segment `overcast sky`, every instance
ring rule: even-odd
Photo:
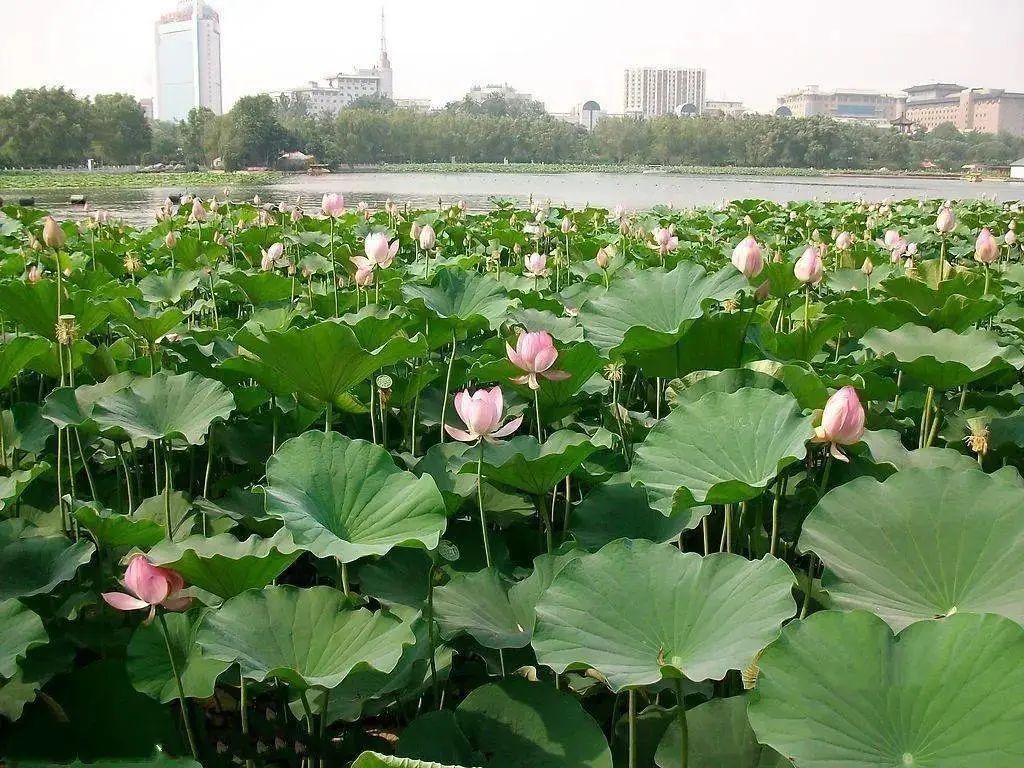
[[[566,111],[574,104],[593,97],[609,112],[622,111],[622,68],[633,65],[699,66],[707,69],[707,97],[741,100],[760,112],[774,108],[777,95],[807,84],[892,91],[921,82],[940,81],[1024,91],[1024,0],[628,0],[517,0],[513,3],[490,0],[384,0],[396,97],[430,98],[437,106],[460,97],[475,83],[506,82],[541,99],[551,111]],[[64,85],[83,95],[123,90],[142,98],[154,94],[154,21],[161,12],[174,8],[173,0],[0,0],[0,94],[24,87]],[[241,95],[291,86],[377,60],[381,1],[359,3],[348,0],[209,0],[221,16],[225,109]]]

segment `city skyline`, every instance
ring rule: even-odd
[[[637,0],[627,16],[612,2],[545,4],[530,0],[512,17],[464,0],[454,0],[430,13],[429,3],[393,0],[385,2],[396,97],[429,97],[436,107],[460,98],[476,83],[505,82],[540,99],[552,112],[561,112],[586,99],[596,99],[607,112],[618,112],[623,102],[622,72],[628,67],[697,67],[707,70],[706,98],[741,100],[752,110],[771,112],[779,95],[809,85],[897,92],[918,82],[959,82],[967,86],[1024,90],[1024,49],[1013,34],[1024,27],[1024,5],[1002,0],[978,0],[969,19],[949,13],[960,6],[915,0],[895,6],[875,0],[862,2],[856,15],[803,0],[772,4],[771,10],[742,0],[724,0],[714,6],[661,7],[661,3]],[[236,0],[212,0],[222,20],[224,110],[241,96],[283,88],[376,59],[380,3],[340,7],[307,0],[292,0],[283,19],[279,7]],[[67,0],[53,0],[48,6],[53,20],[45,35],[17,35],[0,53],[0,94],[24,87],[67,85],[81,95],[122,91],[144,98],[156,95],[152,30],[155,19],[175,6],[173,1],[96,0],[87,9]],[[4,12],[9,22],[37,27],[38,15],[14,4]]]

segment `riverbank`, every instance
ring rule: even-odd
[[[118,188],[135,189],[159,187],[189,189],[199,187],[259,186],[279,183],[286,178],[286,174],[272,171],[250,172],[186,172],[128,173],[37,171],[0,171],[0,190],[9,189],[26,190],[33,189],[74,189]]]

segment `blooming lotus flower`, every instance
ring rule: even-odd
[[[266,250],[262,250],[261,269],[264,271],[270,271],[274,269],[283,256],[284,252],[284,247],[282,243],[274,243]]]
[[[734,248],[731,262],[748,280],[758,275],[763,270],[763,260],[760,246],[754,237],[748,235]]]
[[[196,198],[193,203],[191,214],[192,219],[198,223],[201,223],[205,221],[207,217],[207,213],[200,199]]]
[[[918,248],[917,244],[912,242],[907,245],[906,252],[906,256],[911,259],[918,254]]]
[[[997,241],[988,228],[983,228],[976,239],[975,248],[975,259],[985,265],[990,265],[998,259],[999,253],[999,247]]]
[[[677,249],[679,243],[678,238],[674,234],[674,230],[670,228],[658,228],[653,232],[654,246],[662,257]]]
[[[847,250],[853,245],[853,236],[850,232],[844,231],[839,233],[835,240],[835,245],[838,250],[843,251]]]
[[[128,592],[108,592],[102,593],[103,600],[117,610],[128,611],[150,609],[150,614],[147,621],[153,618],[157,605],[172,611],[184,610],[191,602],[191,598],[180,594],[184,586],[184,581],[180,574],[170,569],[154,565],[144,555],[136,554],[131,560],[126,570],[123,585]]]
[[[618,221],[622,221],[626,215],[626,209],[620,203],[614,207],[613,214],[613,218]]]
[[[948,234],[954,230],[956,226],[956,217],[952,209],[949,205],[944,205],[937,216],[936,223],[936,230],[941,234]]]
[[[60,250],[64,245],[66,241],[66,236],[63,230],[60,226],[51,216],[46,216],[43,222],[43,241],[46,246],[54,250]]]
[[[512,381],[519,384],[528,384],[531,389],[535,390],[539,389],[538,375],[550,380],[561,381],[570,378],[569,372],[551,369],[559,355],[551,335],[543,331],[537,332],[524,332],[519,335],[515,349],[506,343],[507,358],[518,368],[525,371],[524,375],[513,378]]]
[[[848,458],[839,450],[839,446],[855,444],[861,440],[865,427],[865,413],[855,389],[848,385],[841,388],[828,399],[822,414],[821,424],[815,428],[814,442],[830,442],[830,453],[836,459],[847,462]]]
[[[794,274],[799,281],[806,284],[815,285],[821,281],[823,270],[822,260],[817,248],[813,246],[808,246],[794,265]]]
[[[524,420],[522,416],[514,418],[504,426],[500,426],[503,414],[503,396],[499,386],[488,390],[484,388],[479,389],[471,396],[468,389],[455,394],[454,403],[456,411],[467,427],[465,431],[445,424],[444,429],[454,439],[463,442],[474,442],[478,440],[485,440],[492,443],[515,432]]]
[[[323,213],[327,216],[332,218],[336,218],[345,213],[345,205],[343,195],[335,193],[328,193],[323,196],[321,208]]]
[[[427,224],[419,231],[419,245],[422,250],[432,250],[436,244],[436,235],[435,231],[431,225]]]
[[[527,272],[536,278],[547,276],[548,272],[546,265],[546,256],[539,253],[533,253],[526,256],[524,260],[524,266]]]
[[[900,239],[900,234],[898,230],[890,229],[885,232],[884,237],[884,244],[888,249],[892,250]]]
[[[910,244],[903,238],[900,236],[892,246],[891,259],[894,262],[898,261],[904,257],[908,250]]]
[[[386,268],[390,266],[399,248],[399,243],[397,239],[389,243],[386,233],[380,232],[375,232],[366,237],[364,244],[365,257],[354,257],[350,260],[360,269],[366,268],[371,270],[379,268]]]

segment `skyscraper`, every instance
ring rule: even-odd
[[[220,27],[218,14],[201,0],[180,0],[176,10],[161,16],[156,25],[156,78],[157,82],[155,110],[157,119],[176,121],[185,119],[191,109],[198,106],[210,108],[215,114],[222,114]]]
[[[626,68],[624,86],[624,112],[629,115],[652,117],[675,113],[685,115],[700,114],[704,111],[706,74],[704,69],[652,68]]]

